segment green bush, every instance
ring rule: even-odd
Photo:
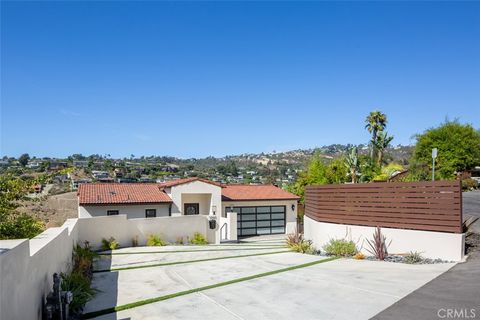
[[[346,257],[355,255],[358,251],[354,242],[352,241],[348,241],[344,239],[331,239],[328,244],[324,246],[324,248],[325,252],[329,255],[341,256]]]
[[[477,181],[473,179],[470,178],[462,180],[462,189],[465,191],[478,188],[479,185]]]
[[[77,244],[73,250],[73,268],[74,272],[79,272],[87,277],[91,277],[93,266],[93,259],[99,255],[90,249],[89,242],[85,242],[84,248]]]
[[[418,252],[411,252],[406,256],[405,257],[405,263],[410,264],[414,264],[422,262],[423,258],[421,254]]]
[[[313,246],[311,241],[309,240],[301,239],[298,243],[294,243],[289,245],[289,248],[293,251],[301,253],[312,254],[314,254],[316,251],[315,247]]]
[[[44,230],[44,224],[39,220],[25,213],[19,213],[15,212],[1,220],[0,218],[0,239],[13,239],[32,238],[36,236]]]
[[[163,240],[160,236],[156,235],[150,235],[148,238],[147,242],[147,246],[166,246],[167,244],[167,242]]]
[[[75,271],[69,274],[61,273],[62,282],[61,283],[61,289],[65,291],[71,291],[73,295],[73,299],[69,306],[71,312],[79,314],[82,310],[84,305],[91,299],[93,298],[97,291],[91,287],[90,279],[89,279],[79,272]]]
[[[102,247],[101,245],[102,250],[114,250],[118,248],[119,246],[118,242],[112,237],[111,236],[108,240],[104,238],[102,238]]]
[[[203,234],[197,232],[195,233],[194,233],[193,237],[190,242],[195,245],[203,245],[208,244],[208,242]]]

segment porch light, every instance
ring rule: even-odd
[[[213,213],[214,215],[217,209],[216,205],[212,205],[212,206],[211,208]]]
[[[291,207],[292,211],[296,210],[295,209],[295,204],[292,204]]]

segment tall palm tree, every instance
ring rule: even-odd
[[[385,114],[380,111],[376,110],[371,112],[370,112],[365,121],[366,124],[365,127],[368,131],[368,132],[372,134],[372,140],[375,141],[377,136],[377,132],[382,131],[386,128],[387,121],[387,117],[386,114]]]
[[[357,175],[359,168],[358,152],[357,147],[353,147],[350,152],[345,158],[345,164],[348,169],[350,173],[352,183],[356,183],[357,181]]]
[[[365,121],[366,124],[365,127],[368,131],[368,132],[372,134],[372,137],[370,145],[370,157],[373,159],[375,151],[375,144],[377,140],[377,136],[379,131],[383,131],[386,127],[387,123],[387,115],[378,110],[370,112]]]
[[[380,166],[382,163],[384,154],[386,149],[394,138],[393,136],[388,136],[388,133],[383,131],[378,131],[377,134],[377,139],[374,141],[372,141],[377,151],[377,164]]]

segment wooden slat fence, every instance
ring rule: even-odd
[[[369,226],[375,226],[419,230],[462,233],[462,204],[461,185],[459,181],[436,181],[434,182],[393,182],[362,184],[323,185],[307,186],[305,196],[305,215],[314,220],[322,222]]]

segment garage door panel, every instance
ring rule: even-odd
[[[270,213],[266,214],[257,214],[257,220],[270,220],[271,218],[271,217]]]
[[[284,227],[285,225],[285,220],[272,220],[271,222],[271,226],[273,227],[278,226]]]
[[[251,207],[235,207],[233,210],[238,213],[237,218],[238,235],[241,236],[257,235],[274,234],[285,233],[286,207],[284,206],[255,206]]]
[[[270,227],[271,225],[271,221],[269,220],[265,221],[257,221],[257,228],[260,227]]]

